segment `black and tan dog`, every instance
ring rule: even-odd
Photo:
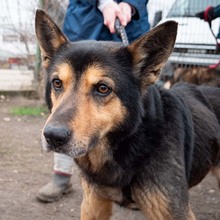
[[[218,174],[217,164],[220,156],[220,146],[219,142],[220,134],[220,89],[215,88],[190,86],[186,84],[176,85],[170,90],[159,88],[154,84],[162,68],[172,51],[176,36],[177,24],[171,21],[158,26],[128,46],[119,43],[107,42],[86,41],[70,43],[46,13],[38,9],[36,16],[36,32],[42,55],[42,62],[47,71],[47,80],[46,97],[51,113],[45,125],[42,136],[43,147],[47,150],[51,150],[69,155],[74,158],[82,173],[82,184],[84,191],[84,196],[81,208],[81,220],[105,220],[110,219],[113,201],[123,206],[132,207],[135,203],[149,220],[178,220],[195,219],[189,204],[188,189],[200,182],[212,168]]]

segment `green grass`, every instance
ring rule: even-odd
[[[46,107],[13,107],[10,112],[11,112],[11,114],[18,116],[40,116],[44,115],[48,112]]]

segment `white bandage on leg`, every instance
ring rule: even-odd
[[[72,175],[73,160],[74,159],[70,157],[63,154],[57,153],[55,151],[54,156],[54,171],[56,171],[67,174]]]

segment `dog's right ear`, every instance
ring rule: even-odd
[[[35,29],[41,52],[42,61],[42,65],[46,68],[49,66],[51,58],[52,58],[59,47],[64,44],[68,42],[67,38],[64,35],[59,28],[53,21],[47,13],[42,10],[38,9],[36,12],[35,23]]]
[[[157,80],[160,73],[162,67],[163,67],[171,53],[172,53],[177,33],[177,23],[174,21],[168,21],[164,23],[157,26],[148,32],[132,43],[127,47],[131,55],[132,59],[132,64],[134,73],[141,81],[141,89],[145,90],[148,85],[153,84]]]

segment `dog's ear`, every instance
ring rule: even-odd
[[[54,55],[58,48],[62,45],[68,42],[67,38],[64,35],[59,28],[53,21],[47,13],[42,10],[38,9],[36,12],[35,23],[35,29],[41,52],[42,61],[42,65],[46,68],[48,67],[51,59]]]
[[[177,23],[173,21],[168,21],[156,27],[144,35],[128,46],[128,50],[131,54],[132,58],[132,65],[134,70],[134,74],[141,79],[142,84],[142,88],[145,89],[147,85],[154,83],[158,77],[161,69],[164,65],[172,52],[174,45],[176,37],[177,31]]]

